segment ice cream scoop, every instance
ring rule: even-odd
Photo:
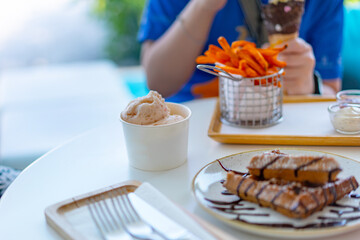
[[[148,95],[135,99],[128,104],[126,108],[121,114],[121,118],[125,121],[129,123],[140,125],[163,125],[173,123],[185,119],[179,115],[170,115],[170,110],[166,104],[164,99],[158,92],[154,91],[149,91]]]
[[[129,163],[132,167],[147,171],[161,171],[175,168],[187,161],[189,121],[191,114],[191,110],[184,105],[175,103],[166,103],[166,108],[151,105],[159,105],[163,106],[164,102],[157,92],[150,92],[148,96],[137,99],[132,102],[129,107],[124,110],[120,119],[122,125]],[[154,113],[157,117],[151,117],[152,121],[140,111],[145,110],[150,113]],[[147,125],[130,123],[124,119],[130,119],[137,123],[147,122]],[[162,114],[153,112],[155,109],[162,112]],[[131,111],[127,112],[130,108]],[[142,121],[146,118],[146,121]]]

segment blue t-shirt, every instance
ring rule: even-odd
[[[305,10],[300,28],[300,37],[312,45],[316,61],[316,69],[321,75],[323,79],[328,79],[339,78],[341,75],[341,53],[343,26],[343,0],[328,0],[324,1],[316,0],[307,0],[305,3]],[[147,40],[156,40],[168,29],[189,1],[190,0],[148,0],[144,9],[138,37],[140,42]],[[244,26],[244,16],[240,6],[238,0],[228,0],[224,8],[219,11],[216,15],[203,51],[207,50],[209,44],[213,44],[218,45],[217,40],[219,36],[224,36],[230,43],[238,39],[241,31],[241,27]],[[192,88],[194,85],[203,83],[213,79],[213,76],[196,69],[187,84],[185,84],[181,90],[173,96],[166,100],[178,102],[191,100],[200,96],[193,95]],[[263,0],[264,3],[268,1]]]

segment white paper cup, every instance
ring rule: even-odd
[[[170,114],[176,114],[185,117],[181,121],[165,125],[159,125],[155,126],[149,125],[137,125],[126,122],[120,117],[122,123],[126,146],[128,154],[129,164],[135,168],[148,171],[159,171],[172,169],[178,167],[187,161],[188,143],[189,119],[191,115],[191,110],[187,107],[183,105],[174,103],[166,103],[170,110]]]

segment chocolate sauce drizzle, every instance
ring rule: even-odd
[[[257,209],[253,207],[243,207],[241,206],[245,205],[240,203],[244,200],[242,199],[241,199],[229,202],[213,200],[206,198],[205,199],[215,205],[221,205],[219,206],[211,206],[211,208],[230,214],[236,215],[236,220],[240,220],[240,216],[261,216],[265,217],[269,216],[269,214],[263,213],[240,213],[234,211],[253,211]]]
[[[345,208],[349,208],[352,210],[345,210],[341,209],[339,210],[331,209],[330,212],[337,214],[338,217],[340,217],[344,214],[352,213],[356,212],[360,212],[360,207],[357,207],[349,205],[343,205],[335,203],[336,204],[329,205],[332,207],[343,208],[347,209]],[[350,196],[351,198],[353,194],[351,194]],[[359,217],[360,219],[360,216]]]
[[[249,183],[249,186],[245,189],[244,194],[246,197],[247,195],[247,193],[251,187],[255,184],[254,180],[250,185]]]
[[[329,188],[330,191],[333,197],[333,200],[331,204],[335,204],[337,198],[337,194],[336,191],[335,186],[333,186]]]
[[[251,213],[251,211],[255,211],[258,208],[252,207],[244,207],[244,204],[240,203],[245,200],[240,198],[234,201],[219,201],[206,198],[204,199],[213,204],[212,205],[211,208],[221,211],[228,214],[235,215],[235,219],[234,217],[233,220],[238,221],[249,224],[268,227],[276,227],[283,228],[300,229],[319,228],[323,228],[339,226],[343,226],[350,222],[360,219],[360,216],[343,217],[344,214],[349,214],[353,213],[360,212],[360,207],[357,207],[349,205],[344,205],[336,203],[329,205],[329,207],[342,208],[338,210],[332,209],[328,212],[336,214],[336,217],[328,216],[320,216],[316,218],[321,222],[310,223],[303,225],[296,226],[290,223],[268,223],[250,222],[240,217],[244,216],[267,217],[271,215],[267,213]],[[349,197],[357,199],[360,198],[360,195],[354,193],[349,195]],[[301,202],[298,204],[306,209],[306,206]],[[272,202],[278,197],[275,196]],[[245,211],[247,212],[240,212]]]
[[[323,193],[325,200],[323,207],[323,208],[327,205],[328,199],[327,195],[327,191],[324,187],[323,189]]]
[[[223,195],[232,195],[234,194],[230,193],[228,190],[224,190],[220,193]]]
[[[352,198],[356,198],[356,199],[360,198],[360,194],[352,193],[354,194],[350,194],[351,199]],[[354,188],[354,187],[353,186],[353,188]]]
[[[243,175],[243,177],[240,181],[237,187],[236,192],[238,196],[240,195],[239,192],[241,186],[246,179],[247,174]]]
[[[242,175],[246,175],[249,173],[245,172],[247,173],[243,172],[237,171],[224,167],[222,163],[219,161],[221,160],[217,160],[219,164],[222,168],[223,170],[227,172],[231,171],[235,173],[244,176]]]
[[[260,170],[260,179],[264,179],[264,170],[268,167],[273,164],[279,159],[283,157],[285,155],[281,155],[277,156],[272,160],[268,163],[263,166]]]
[[[294,174],[296,178],[298,176],[298,172],[299,170],[315,163],[319,161],[325,157],[323,156],[321,157],[316,158],[309,162],[302,165],[301,165],[294,170]]]

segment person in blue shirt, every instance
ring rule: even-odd
[[[244,16],[238,0],[148,0],[144,9],[138,37],[142,45],[141,60],[146,73],[148,87],[159,92],[170,101],[180,102],[202,97],[211,96],[200,86],[207,86],[218,87],[212,83],[213,76],[196,69],[195,59],[205,51],[209,44],[217,44],[217,37],[224,36],[230,43],[244,37],[246,29],[244,22]],[[300,27],[299,38],[287,42],[288,48],[278,57],[287,62],[286,73],[284,77],[284,90],[288,95],[303,94],[310,94],[314,92],[314,82],[313,78],[314,68],[321,74],[324,83],[323,94],[333,94],[340,90],[341,84],[341,59],[340,55],[342,43],[343,21],[343,0],[331,0],[325,1],[307,0],[305,4],[305,9]],[[247,36],[245,40],[254,40]]]

